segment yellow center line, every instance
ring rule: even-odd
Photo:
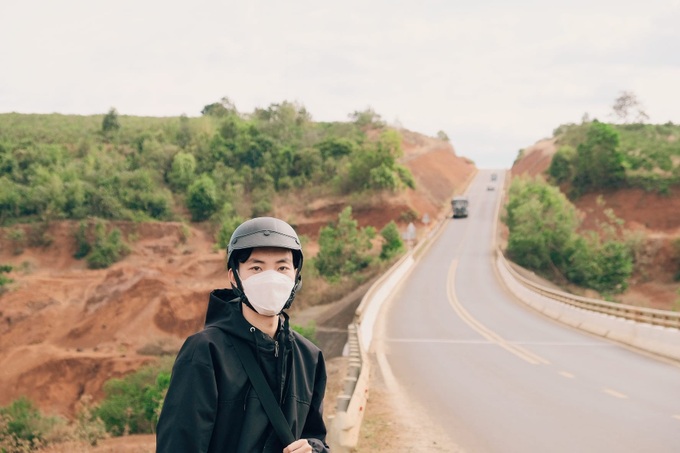
[[[673,415],[673,419],[674,418],[678,420],[680,420],[680,415]]]
[[[566,378],[572,379],[575,378],[575,377],[576,376],[571,373],[564,371],[559,372],[559,374]]]
[[[549,364],[549,362],[541,357],[521,347],[509,342],[475,319],[470,313],[465,310],[456,297],[453,284],[457,265],[457,260],[453,260],[448,274],[447,283],[447,291],[450,304],[459,317],[474,330],[491,342],[495,343],[509,352],[526,361],[532,364]]]

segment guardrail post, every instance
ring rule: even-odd
[[[337,398],[335,415],[331,421],[331,425],[329,430],[328,443],[334,453],[350,453],[356,446],[358,442],[360,429],[368,398],[369,379],[370,369],[366,355],[360,348],[359,330],[357,324],[350,324],[348,328],[348,342],[349,346],[348,371],[344,381],[343,391]]]

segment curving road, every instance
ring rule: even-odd
[[[498,172],[498,182],[490,182],[491,171],[481,171],[469,188],[470,216],[466,219],[451,219],[423,254],[396,294],[382,309],[374,345],[382,373],[414,406],[425,407],[432,422],[440,426],[463,451],[470,453],[548,452],[552,453],[619,452],[680,452],[680,365],[655,358],[555,322],[527,308],[504,291],[491,264],[496,210],[503,183],[503,172]],[[491,183],[496,190],[486,190]]]

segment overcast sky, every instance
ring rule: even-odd
[[[632,91],[642,103],[652,123],[680,122],[680,0],[490,0],[463,1],[451,0],[234,1],[116,0],[0,0],[0,112],[86,114],[102,114],[114,106],[120,114],[151,116],[198,116],[205,105],[229,96],[241,113],[287,100],[304,105],[315,121],[347,121],[350,113],[370,107],[387,122],[434,137],[440,129],[448,135],[458,154],[470,158],[483,168],[510,168],[519,150],[551,135],[554,128],[565,123],[580,122],[584,114],[609,122],[613,104],[622,91]]]

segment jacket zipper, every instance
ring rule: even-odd
[[[278,359],[279,353],[279,345],[278,341],[275,341],[275,357],[277,357]]]

